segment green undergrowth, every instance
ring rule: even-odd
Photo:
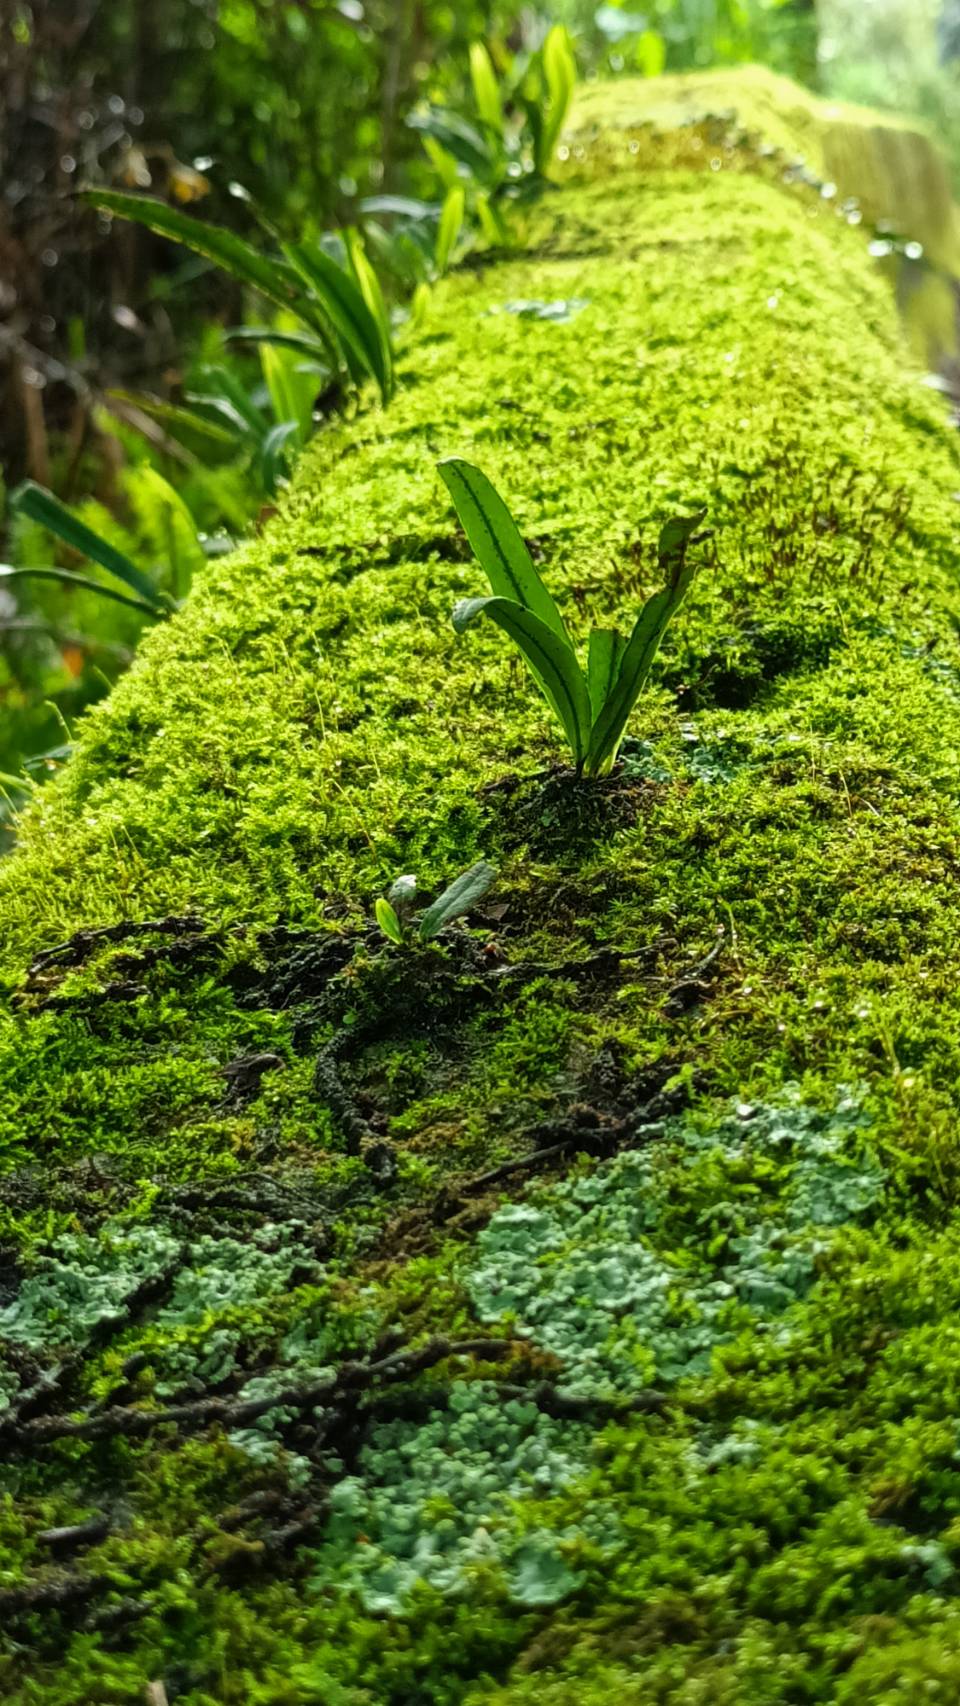
[[[957,1380],[960,758],[959,453],[939,400],[919,384],[864,239],[822,199],[737,155],[703,171],[654,143],[611,175],[602,152],[530,217],[523,251],[460,269],[439,288],[386,415],[371,404],[317,436],[277,517],[240,553],[209,563],[183,613],[148,636],[130,673],[77,729],[77,757],[21,818],[17,851],[0,869],[0,1692],[15,1706],[140,1702],[151,1680],[182,1706],[427,1706],[624,1701],[679,1703],[955,1699],[960,1668],[960,1391]],[[706,503],[713,534],[610,780],[577,786],[521,669],[492,635],[454,636],[452,603],[482,589],[434,468],[445,454],[469,456],[502,490],[574,632],[629,619],[654,585],[657,527],[670,513]],[[370,925],[373,900],[404,870],[434,893],[479,857],[499,865],[497,888],[429,950],[395,950]],[[438,1337],[475,1346],[399,1379],[389,1358]],[[136,1432],[144,1412],[210,1401],[222,1410]],[[355,1362],[388,1368],[331,1397],[336,1371]]]

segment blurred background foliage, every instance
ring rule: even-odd
[[[361,219],[368,198],[405,197],[406,222],[388,217],[367,236],[398,321],[457,252],[453,207],[438,269],[436,222],[459,170],[406,122],[414,111],[451,111],[481,130],[470,44],[485,42],[508,109],[523,107],[531,86],[527,69],[552,23],[567,26],[581,78],[761,62],[821,90],[932,118],[955,164],[960,163],[960,0],[729,0],[552,0],[548,10],[510,0],[70,0],[9,0],[0,11],[0,458],[7,495],[26,477],[49,489],[136,561],[153,566],[160,584],[173,584],[171,515],[183,533],[191,565],[261,522],[310,423],[325,406],[321,377],[305,367],[283,374],[298,423],[267,467],[262,440],[278,424],[277,369],[256,346],[226,341],[225,330],[251,315],[243,289],[201,258],[148,231],[77,203],[80,183],[141,192],[250,235],[254,210],[284,238],[318,238]],[[8,580],[0,585],[0,809],[10,811],[68,753],[73,717],[115,679],[134,651],[144,618],[65,582]],[[4,502],[0,558],[12,565],[54,561],[71,570],[82,565],[66,545]],[[189,399],[213,424],[236,423],[236,444],[223,431],[197,443],[163,416]],[[480,240],[510,240],[495,200],[467,187],[466,218],[480,217]],[[528,172],[526,133],[516,124],[509,173]]]

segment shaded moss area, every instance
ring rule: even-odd
[[[450,278],[402,364],[396,404],[326,429],[305,460],[287,504],[257,542],[210,567],[183,615],[149,637],[132,672],[82,726],[77,758],[22,822],[19,851],[2,869],[4,1004],[0,1035],[0,1681],[16,1706],[140,1701],[151,1678],[184,1706],[494,1702],[803,1702],[955,1698],[960,1677],[957,1289],[960,701],[958,448],[939,404],[909,370],[891,304],[858,232],[742,147],[701,168],[650,142],[634,166],[610,176],[603,153],[532,216],[523,249]],[[467,454],[505,493],[574,630],[628,619],[654,582],[657,525],[675,510],[706,502],[714,535],[612,779],[579,787],[565,771],[544,710],[495,634],[453,635],[451,603],[481,588],[434,471],[442,454]],[[369,924],[373,898],[402,870],[434,891],[480,856],[500,865],[499,885],[468,920],[421,954],[386,947]],[[543,318],[515,305],[579,303]]]

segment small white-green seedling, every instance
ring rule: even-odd
[[[396,879],[385,898],[381,897],[375,902],[375,916],[380,929],[389,940],[401,946],[413,941],[424,944],[434,939],[445,926],[471,909],[489,890],[497,874],[496,867],[485,861],[478,861],[452,882],[431,905],[424,910],[415,925],[412,917],[418,892],[416,877],[408,874]]]
[[[487,616],[515,642],[542,693],[564,729],[578,776],[601,777],[613,769],[630,714],[645,684],[663,634],[693,579],[696,566],[688,560],[688,546],[706,536],[696,533],[707,511],[669,519],[660,530],[657,559],[666,583],[643,605],[628,639],[613,629],[593,629],[589,636],[586,671],[581,666],[556,603],[538,573],[509,510],[486,476],[462,458],[449,458],[438,465],[472,549],[491,586],[493,596],[461,599],[452,612],[453,627],[460,634],[481,616]]]

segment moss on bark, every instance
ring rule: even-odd
[[[75,760],[23,819],[19,849],[0,871],[6,1004],[0,1026],[0,1680],[17,1706],[138,1701],[152,1678],[186,1706],[573,1701],[774,1702],[955,1698],[960,1672],[956,1313],[960,722],[957,446],[940,401],[920,386],[862,234],[750,145],[692,150],[687,132],[624,155],[601,141],[531,219],[523,251],[454,275],[401,365],[397,402],[324,431],[304,460],[289,499],[258,541],[208,569],[182,616],[149,636],[130,675],[82,725]],[[497,635],[453,636],[450,605],[480,587],[434,470],[443,453],[471,456],[507,495],[574,627],[629,617],[653,582],[657,524],[677,508],[708,503],[715,539],[610,783],[580,790],[560,773],[548,718]],[[421,957],[378,946],[367,927],[373,897],[402,869],[436,888],[478,856],[501,865],[500,887],[470,923]],[[570,310],[539,318],[517,304],[561,302]]]

